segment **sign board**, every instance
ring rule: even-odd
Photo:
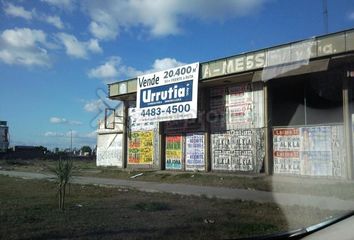
[[[197,118],[198,79],[199,75],[199,62],[163,71],[148,74],[137,77],[137,111],[139,115],[138,122],[156,122],[176,120]]]

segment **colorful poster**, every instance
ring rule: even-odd
[[[205,157],[204,152],[205,147],[204,142],[204,134],[202,133],[192,133],[186,135],[186,170],[197,170],[204,171],[205,169]]]
[[[128,148],[128,164],[152,164],[153,162],[153,155],[154,149],[153,140],[154,142],[153,135],[154,137],[153,131],[140,131],[136,132],[131,132],[129,139]]]
[[[181,170],[182,168],[183,145],[183,137],[179,135],[174,135],[176,136],[166,136],[166,169],[173,170]]]
[[[299,151],[300,149],[300,132],[298,128],[277,128],[273,130],[273,150],[276,151]]]

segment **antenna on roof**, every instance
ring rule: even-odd
[[[323,0],[323,14],[324,28],[325,34],[328,34],[328,13],[327,0]]]

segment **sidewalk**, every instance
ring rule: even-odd
[[[199,196],[205,196],[210,198],[231,199],[260,202],[264,203],[267,202],[276,203],[280,205],[293,205],[313,207],[332,210],[354,210],[354,201],[344,200],[332,197],[314,196],[310,196],[298,194],[282,193],[276,193],[254,190],[250,190],[229,188],[219,187],[201,186],[181,184],[172,184],[131,180],[130,180],[89,177],[82,177],[74,176],[72,182],[78,184],[84,184],[104,186],[113,186],[131,188],[141,191],[152,192],[162,192],[175,194]],[[0,170],[0,174],[12,177],[16,177],[28,179],[35,179],[52,180],[55,176],[52,174],[34,173],[29,172],[9,171],[4,171]]]

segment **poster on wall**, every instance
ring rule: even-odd
[[[191,133],[186,135],[186,155],[185,153],[186,159],[186,170],[197,170],[204,171],[205,169],[205,158],[204,151],[205,147],[204,142],[204,134],[202,133]]]
[[[239,84],[228,88],[228,97],[227,106],[228,120],[227,125],[228,123],[228,129],[245,128],[251,128],[253,121],[253,94],[251,90],[251,84],[246,83],[244,84]]]
[[[215,170],[240,171],[247,172],[251,171],[255,172],[259,171],[263,162],[264,154],[264,150],[262,142],[258,140],[260,140],[262,132],[255,129],[239,129],[230,131],[215,133],[211,134],[212,156],[212,169]]]
[[[139,115],[136,108],[130,108],[128,109],[129,121],[129,127],[130,131],[150,131],[155,129],[158,127],[158,123],[156,122],[140,122],[138,121]]]
[[[132,132],[130,135],[128,146],[128,164],[152,164],[153,162],[153,158],[154,146],[153,142],[154,140],[153,135],[154,137],[153,131],[140,131],[136,132]]]
[[[343,171],[345,162],[345,157],[343,131],[343,126],[337,125],[339,126],[317,126],[293,128],[273,128],[273,146],[274,168],[274,173],[291,174],[297,174],[313,176],[329,176],[342,177],[346,175]]]
[[[300,130],[297,128],[278,128],[273,130],[273,147],[274,169],[274,173],[280,173],[297,174],[301,174],[300,152],[300,143],[301,139],[300,134]]]
[[[317,126],[315,127],[304,127],[300,128],[301,133],[302,145],[301,151],[330,151],[331,147],[331,134],[332,136],[331,126]]]
[[[96,159],[97,163],[97,166],[114,166],[121,167],[123,166],[122,161],[122,134],[98,134],[97,139],[97,155]]]
[[[284,173],[297,175],[301,173],[301,169],[300,168],[301,164],[300,162],[299,151],[274,151],[273,155],[274,163],[274,173],[278,173],[282,174]]]
[[[276,151],[299,151],[300,149],[300,130],[297,128],[278,128],[273,130],[273,150]]]
[[[137,77],[137,112],[139,115],[138,122],[156,122],[177,120],[197,118],[197,108],[199,72],[199,63],[194,63],[182,66],[162,71],[147,74]]]
[[[173,136],[166,136],[166,169],[173,170],[181,170],[182,168],[183,147],[183,137],[179,135],[175,135]]]

